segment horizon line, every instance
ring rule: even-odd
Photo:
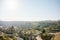
[[[36,21],[60,21],[60,20],[24,20],[27,21],[33,21],[31,22]],[[23,20],[0,20],[1,21],[25,21]]]

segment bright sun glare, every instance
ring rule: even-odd
[[[59,16],[58,18],[58,7],[59,6],[57,2],[56,1],[52,1],[48,2],[50,1],[37,0],[38,1],[34,0],[3,0],[1,4],[2,4],[2,10],[1,8],[2,12],[0,16],[1,17],[3,18],[0,18],[0,20],[7,21],[34,21],[47,20],[59,20],[57,19],[60,18]]]

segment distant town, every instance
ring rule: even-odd
[[[0,40],[60,40],[59,36],[60,37],[59,33],[60,35],[60,20],[57,21],[32,21],[34,22],[30,21],[0,21]]]

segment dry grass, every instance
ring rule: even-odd
[[[60,31],[59,33],[55,33],[57,34],[53,37],[52,38],[51,40],[60,40]]]

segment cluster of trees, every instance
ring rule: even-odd
[[[40,31],[36,30],[29,29],[27,30],[23,30],[19,32],[19,36],[25,40],[35,40],[35,36],[37,35],[33,35],[39,32]]]

